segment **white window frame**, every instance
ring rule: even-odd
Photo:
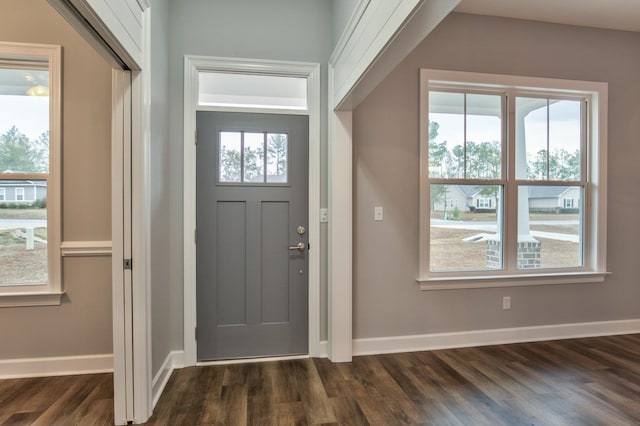
[[[7,180],[43,180],[47,182],[47,239],[48,261],[48,282],[41,285],[22,285],[0,286],[0,307],[55,305],[60,305],[63,293],[61,275],[61,197],[61,160],[61,95],[62,85],[61,72],[62,62],[61,47],[56,45],[35,44],[0,42],[0,66],[18,68],[27,65],[41,67],[49,71],[49,173],[0,173],[0,179]]]
[[[419,268],[417,282],[421,290],[435,290],[469,288],[483,288],[557,284],[602,282],[609,273],[606,269],[607,171],[607,123],[608,83],[451,71],[420,69],[420,189]],[[585,196],[590,202],[585,203],[583,224],[584,242],[584,266],[575,268],[549,268],[516,270],[509,268],[502,270],[435,272],[429,271],[429,241],[430,219],[429,211],[430,185],[428,166],[428,95],[430,89],[441,89],[446,87],[459,90],[499,92],[508,94],[517,91],[519,96],[525,93],[534,96],[569,96],[587,99],[586,145],[585,150],[587,170],[582,174],[586,177]],[[517,202],[515,194],[505,194],[504,243],[505,250],[510,250],[509,244],[514,245],[512,235],[517,234]],[[515,174],[508,171],[503,163],[503,181],[514,181]],[[510,156],[509,163],[515,162],[515,153],[511,150],[503,150]],[[508,190],[517,192],[517,185],[512,184]],[[510,216],[506,211],[514,211]],[[508,120],[516,118],[509,115]]]
[[[492,206],[492,199],[490,198],[480,198],[476,199],[476,208],[481,209],[490,209],[495,207],[496,206]]]
[[[25,201],[25,191],[24,187],[17,187],[14,189],[14,193],[15,201]]]
[[[6,188],[0,188],[0,202],[3,202],[7,201],[6,198]]]
[[[572,198],[563,198],[563,208],[574,208],[574,199]]]

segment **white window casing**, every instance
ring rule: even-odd
[[[558,284],[592,282],[602,282],[608,273],[606,269],[607,114],[607,83],[423,69],[420,74],[420,197],[419,268],[417,282],[420,290],[432,290]],[[429,92],[433,90],[466,93],[498,94],[503,97],[502,169],[498,178],[482,179],[477,177],[467,178],[466,164],[462,178],[435,178],[429,174]],[[501,200],[479,195],[474,206],[481,209],[495,209],[498,216],[498,232],[501,236],[504,264],[499,268],[490,268],[477,271],[463,270],[430,270],[430,203],[430,189],[432,185],[449,185],[494,185],[502,188]],[[582,107],[582,130],[580,180],[545,180],[541,181],[516,175],[516,97],[580,100]],[[572,195],[555,195],[555,206],[565,208],[582,207],[581,232],[579,247],[581,260],[578,266],[521,269],[517,266],[515,253],[520,240],[518,227],[519,209],[523,210],[522,195],[531,185],[548,187],[571,186],[582,190],[582,199],[574,200]]]
[[[16,187],[18,188],[15,188],[15,201],[25,201],[25,192],[24,188],[20,187]]]
[[[49,159],[48,173],[18,173],[0,170],[0,181],[46,181],[47,195],[47,282],[0,286],[0,307],[54,305],[60,305],[63,292],[61,278],[61,201],[60,197],[61,155],[61,62],[62,58],[60,46],[54,45],[35,44],[0,42],[0,67],[22,69],[26,68],[47,70],[49,78]],[[37,189],[34,183],[27,192],[23,186],[10,191],[0,189],[0,199],[8,202],[12,191],[17,202],[33,201],[37,199]]]

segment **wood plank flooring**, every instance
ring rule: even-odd
[[[153,425],[323,425],[331,424],[354,425],[640,425],[640,335],[617,336],[384,355],[355,357],[352,363],[334,364],[324,358],[221,366],[185,368],[174,372],[149,422]],[[101,425],[113,422],[111,375],[97,375],[0,381],[0,425]]]

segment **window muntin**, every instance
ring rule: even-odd
[[[59,304],[61,291],[60,262],[60,133],[61,48],[57,46],[0,42],[0,195],[0,251],[0,306],[14,306]]]
[[[601,282],[606,274],[606,221],[602,219],[606,217],[606,83],[597,83],[430,70],[421,70],[421,85],[425,101],[422,106],[421,185],[420,275],[418,279],[421,289],[479,287],[502,285],[522,285],[563,282]],[[431,225],[433,213],[430,192],[435,185],[450,187],[483,184],[499,184],[504,192],[498,203],[496,222],[502,231],[501,268],[471,270],[464,268],[444,270],[432,267]],[[504,96],[502,121],[504,138],[501,161],[502,175],[496,179],[468,178],[468,174],[453,173],[432,157],[434,152],[444,158],[451,147],[442,147],[442,141],[460,140],[459,134],[466,131],[469,111],[459,107],[461,93]],[[531,255],[519,247],[526,247],[532,230],[535,235],[545,231],[557,234],[574,244],[566,252],[570,259],[544,260],[530,268],[521,259]],[[571,216],[570,224],[549,222],[549,230],[539,229],[538,212],[529,208],[529,187],[564,187],[575,193],[556,196],[552,209],[544,214]],[[443,98],[442,93],[456,93],[458,117],[449,120],[444,127],[445,132],[438,132],[442,127],[433,114],[441,114],[443,107],[437,101]],[[523,111],[524,100],[540,104],[521,116],[538,114],[542,118],[528,117],[526,123],[517,124],[516,101],[520,97],[519,112]],[[530,172],[532,160],[527,161],[527,151],[544,158],[537,175]],[[536,139],[526,133],[534,131],[534,123],[544,128],[541,145],[535,146]],[[478,201],[479,197],[474,202],[473,207],[488,205],[488,201]],[[434,139],[440,145],[430,146]],[[562,225],[570,226],[563,229],[554,228]],[[449,125],[456,122],[463,128]],[[560,188],[554,188],[553,192],[562,192]]]
[[[263,185],[288,184],[289,143],[287,133],[260,132],[228,131],[220,131],[219,135],[218,148],[218,178],[220,184]]]

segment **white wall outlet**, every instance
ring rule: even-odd
[[[504,298],[503,296],[503,301],[502,306],[503,304],[503,310],[510,310],[511,308],[511,297],[509,296],[505,296]]]
[[[323,223],[327,223],[328,221],[328,209],[326,208],[321,208],[320,211],[320,222]]]
[[[379,207],[374,207],[374,220],[377,221],[382,221],[383,219],[383,207],[377,206]]]

